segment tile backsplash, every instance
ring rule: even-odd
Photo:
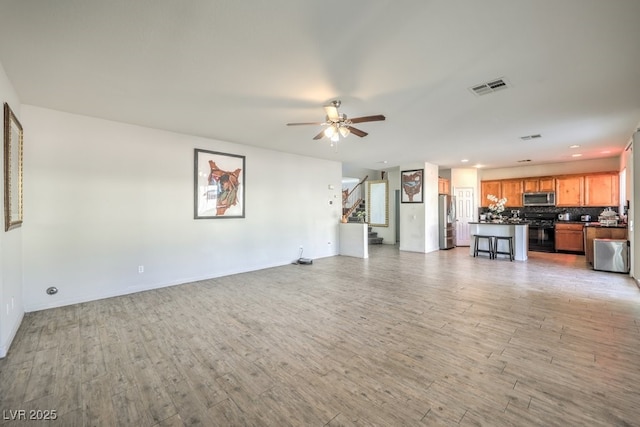
[[[555,214],[566,213],[570,213],[570,221],[580,221],[580,217],[583,215],[591,215],[592,221],[597,221],[600,214],[606,209],[610,207],[613,211],[618,212],[618,206],[605,206],[603,207],[571,207],[567,208],[561,207],[506,207],[502,215],[511,216],[511,210],[519,210],[519,217],[523,217],[525,213],[551,213]],[[482,207],[478,209],[479,215],[488,212],[488,208]]]

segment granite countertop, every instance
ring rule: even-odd
[[[530,223],[527,221],[520,221],[516,222],[510,221],[499,222],[485,221],[477,221],[475,222],[469,222],[469,224],[481,224],[502,225],[527,225]]]
[[[586,225],[594,222],[575,221],[557,221],[554,223],[559,224],[582,224]]]
[[[620,224],[613,226],[606,226],[602,225],[597,221],[586,222],[578,221],[556,221],[555,224],[582,224],[586,227],[597,227],[618,228],[627,228],[627,224],[618,223]]]
[[[598,222],[590,222],[588,223],[584,223],[585,225],[585,227],[593,227],[612,228],[622,228],[626,229],[627,228],[627,224],[620,224],[613,226],[615,225],[602,225]]]

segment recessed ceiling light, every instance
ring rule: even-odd
[[[578,148],[581,146],[577,144],[572,144],[574,145],[570,145],[569,148],[573,149]]]
[[[577,154],[573,154],[572,157],[580,157],[583,155],[579,153],[575,153]]]
[[[476,165],[473,166],[477,168],[481,168],[484,166],[480,164],[476,164]]]
[[[612,152],[610,150],[606,150],[601,152],[603,154],[608,154]]]
[[[469,162],[469,160],[467,159],[462,159],[461,162],[464,163]]]

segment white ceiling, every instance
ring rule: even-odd
[[[636,0],[376,0],[245,0],[0,0],[0,60],[23,103],[124,122],[351,163],[359,167],[380,169],[418,161],[436,164],[444,168],[481,164],[488,168],[518,166],[517,160],[529,159],[536,164],[617,156],[623,150],[640,121],[640,1]],[[324,121],[323,105],[334,99],[342,100],[341,111],[352,117],[384,113],[388,120],[357,125],[370,135],[362,139],[352,135],[339,143],[337,152],[326,140],[311,140],[322,128],[314,126],[286,127],[287,122]],[[503,76],[512,87],[486,96],[475,96],[468,88]],[[539,133],[543,138],[525,142],[519,137]]]

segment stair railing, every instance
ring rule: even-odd
[[[347,219],[351,214],[359,205],[364,199],[364,192],[362,184],[368,179],[368,174],[355,186],[351,190],[347,189],[342,189],[342,205],[343,209],[342,222],[347,222]]]

